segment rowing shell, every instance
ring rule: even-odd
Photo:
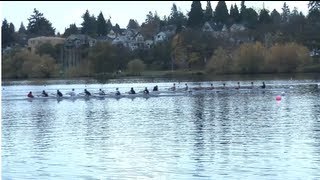
[[[96,99],[115,98],[117,99],[122,98],[136,98],[140,97],[143,98],[158,97],[162,97],[177,96],[181,95],[182,96],[184,94],[163,94],[155,93],[151,94],[125,94],[117,95],[113,94],[99,95],[95,95],[87,96],[83,95],[69,96],[66,95],[66,96],[59,97],[55,96],[41,97],[27,98],[28,100],[41,99],[45,100],[46,99],[55,99],[59,100],[68,99],[72,100],[81,99]]]
[[[255,88],[239,88],[241,89],[233,88],[196,88],[196,89],[186,90],[178,90],[172,91],[174,90],[163,91],[159,91],[160,94],[167,93],[175,94],[176,93],[192,94],[197,93],[202,93],[207,94],[205,93],[226,92],[258,92],[275,91],[287,91],[292,89],[281,88],[277,89]]]

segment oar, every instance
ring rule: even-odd
[[[82,93],[77,94],[81,96],[85,95],[86,94],[82,92]]]

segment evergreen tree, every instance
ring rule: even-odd
[[[173,3],[171,10],[171,11],[169,18],[170,21],[170,18],[173,19],[178,16],[178,11],[177,7],[175,3]]]
[[[113,27],[113,31],[117,34],[120,34],[121,33],[121,29],[119,25],[117,24]]]
[[[17,34],[16,35],[17,40],[16,38],[16,40],[19,45],[24,46],[27,44],[28,37],[27,36],[27,31],[25,27],[21,21],[20,27]]]
[[[285,23],[289,22],[290,10],[285,1],[284,4],[282,8],[281,18],[281,22]]]
[[[12,22],[11,24],[10,22],[9,27],[9,32],[12,34],[16,33],[15,32],[15,28]]]
[[[74,24],[70,24],[69,28],[65,29],[65,31],[63,35],[63,37],[67,37],[73,34],[78,34],[79,32],[78,28],[75,23]]]
[[[241,18],[240,19],[240,14],[237,6],[236,3],[233,7],[231,4],[230,13],[230,17],[232,18],[233,22],[239,23]]]
[[[289,18],[289,22],[286,26],[285,30],[283,30],[289,33],[286,33],[290,35],[292,39],[294,39],[298,42],[302,42],[301,40],[305,38],[302,36],[306,22],[305,16],[301,13],[299,13],[296,7],[295,7],[293,11],[291,13]]]
[[[259,18],[259,23],[262,24],[268,24],[272,22],[271,18],[268,11],[269,10],[263,9],[260,11]]]
[[[244,21],[243,17],[246,9],[245,2],[246,1],[241,1],[240,14],[240,22],[244,22]]]
[[[41,13],[36,9],[34,7],[34,14],[29,18],[28,19],[29,22],[27,28],[27,32],[32,36],[54,36],[55,34],[55,28],[53,28],[51,23],[43,16],[43,13]]]
[[[88,10],[87,9],[85,13],[84,13],[82,17],[83,19],[81,31],[81,33],[95,37],[96,36],[97,28],[96,18],[92,15],[91,17]]]
[[[153,14],[150,10],[149,12],[146,16],[146,18],[145,22],[148,23],[152,22],[153,20]]]
[[[226,5],[225,1],[219,1],[216,7],[215,12],[214,20],[218,23],[221,23],[226,24],[228,20],[229,16],[228,10]]]
[[[150,10],[149,13],[148,13],[145,21],[147,24],[150,23],[156,23],[154,22],[160,23],[160,18],[157,13],[156,11],[154,15],[153,14]]]
[[[316,9],[320,10],[320,1],[309,1],[308,8],[309,8],[309,12],[313,11],[311,10],[316,10]]]
[[[104,36],[108,34],[108,26],[104,17],[102,13],[101,11],[97,18],[97,35],[100,36]]]
[[[271,13],[270,17],[273,24],[279,24],[281,20],[281,16],[277,11],[275,8]]]
[[[25,34],[27,31],[25,27],[21,21],[20,29],[19,27],[18,33],[23,34]]]
[[[1,33],[2,39],[2,48],[4,48],[8,46],[10,46],[14,43],[15,39],[14,37],[15,29],[13,24],[12,23],[8,24],[7,20],[5,18],[4,21],[2,23]]]
[[[150,39],[156,34],[160,31],[160,19],[156,12],[155,12],[154,16],[153,14],[150,10],[148,14],[147,14],[145,22],[141,25],[141,32],[145,38]]]
[[[290,16],[299,16],[299,13],[297,7],[294,7],[294,8],[291,13]]]
[[[318,9],[313,9],[315,10],[311,10],[308,15],[307,18],[309,22],[316,23],[320,24],[320,10]]]
[[[252,8],[249,8],[245,9],[243,14],[242,15],[242,20],[245,25],[249,28],[254,29],[256,27],[258,20],[258,16],[257,12],[253,9]]]
[[[204,15],[204,21],[206,22],[207,21],[211,21],[213,18],[213,11],[211,6],[211,2],[209,1],[207,1],[207,4],[206,9]]]
[[[128,25],[127,24],[127,29],[138,29],[140,27],[137,21],[132,19],[130,19]]]
[[[187,26],[193,28],[201,28],[201,27],[203,23],[203,10],[201,6],[201,2],[199,1],[193,1],[192,3],[190,12],[188,14],[189,18],[188,16]]]
[[[111,30],[113,26],[111,22],[111,18],[109,18],[107,22],[107,32],[111,32],[109,31]]]
[[[173,5],[171,9],[171,12],[168,18],[168,24],[171,25],[176,25],[177,29],[176,28],[176,33],[180,32],[182,30],[182,26],[186,24],[187,20],[186,16],[180,11],[178,11],[177,7],[173,2]]]
[[[304,44],[305,44],[311,49],[320,49],[320,35],[319,31],[320,27],[320,10],[318,9],[314,9],[310,11],[309,10],[306,21],[306,25],[303,32]]]

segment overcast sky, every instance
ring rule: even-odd
[[[192,1],[137,1],[133,2],[129,1],[80,1],[76,2],[68,1],[0,1],[1,9],[1,22],[6,18],[8,22],[12,22],[17,31],[22,21],[26,28],[28,24],[28,19],[33,13],[34,7],[42,13],[43,13],[44,17],[50,21],[57,32],[64,33],[65,28],[69,27],[70,24],[75,23],[79,27],[83,20],[81,17],[88,8],[90,15],[94,14],[96,18],[101,10],[106,20],[110,17],[113,25],[118,23],[121,28],[125,28],[127,26],[130,19],[136,19],[140,25],[144,22],[149,11],[154,13],[156,10],[161,19],[165,15],[170,15],[172,4],[175,3],[180,10],[185,14],[190,10]],[[308,13],[308,1],[245,1],[245,6],[254,8],[257,12],[264,7],[271,11],[275,8],[280,14],[282,11],[283,3],[286,2],[291,11],[295,7],[305,15]],[[236,3],[239,9],[241,1],[226,1],[227,6],[229,11],[231,5]],[[218,1],[211,1],[211,5],[214,10]],[[201,1],[202,7],[204,10],[206,7],[206,1]]]

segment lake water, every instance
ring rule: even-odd
[[[320,179],[320,91],[315,84],[320,84],[318,79],[290,80],[264,80],[268,88],[280,90],[260,92],[237,91],[166,97],[106,99],[82,99],[70,100],[66,99],[59,101],[54,99],[27,101],[26,94],[30,91],[37,95],[44,89],[50,93],[55,93],[58,88],[63,94],[73,88],[82,93],[84,88],[96,93],[100,87],[109,92],[118,87],[123,93],[133,87],[138,91],[146,87],[150,89],[157,84],[161,90],[170,87],[174,81],[168,80],[153,80],[130,79],[112,81],[107,84],[85,81],[49,81],[36,83],[27,81],[12,82],[2,86],[2,179],[152,179]],[[222,81],[203,81],[201,86],[208,86],[211,82],[215,86],[221,86]],[[240,85],[250,85],[251,80],[242,80]],[[189,87],[197,87],[200,82],[189,82]],[[281,101],[276,101],[275,96],[283,94]],[[236,85],[236,81],[227,81],[227,85]],[[181,81],[177,86],[184,87],[185,81]],[[254,80],[255,84],[260,85],[262,80]]]

